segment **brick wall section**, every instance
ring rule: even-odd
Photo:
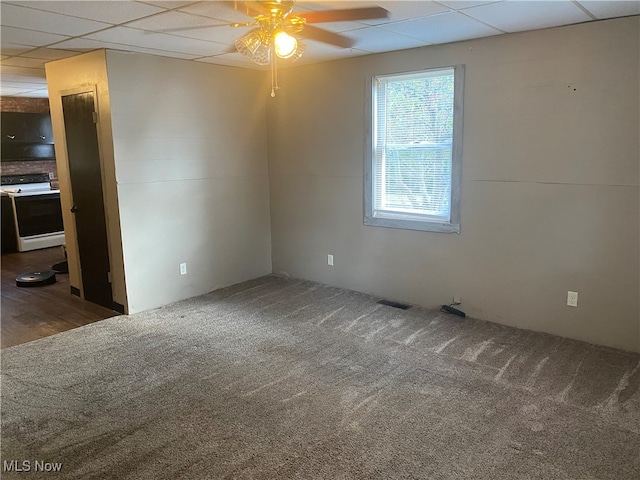
[[[0,111],[5,112],[36,113],[49,113],[49,98],[3,97],[0,98]],[[45,161],[28,161],[2,162],[0,172],[3,175],[15,175],[37,173],[53,173],[55,179],[57,176],[56,162],[52,160]]]
[[[8,97],[4,96],[0,98],[0,111],[5,112],[37,113],[45,113],[49,112],[49,102],[48,98],[37,98],[15,97]]]
[[[57,177],[56,160],[46,160],[44,161],[26,161],[4,162],[1,165],[1,175],[19,175],[35,173],[53,173],[55,178]]]

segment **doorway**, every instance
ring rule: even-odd
[[[31,288],[20,288],[16,286],[16,276],[28,272],[42,271],[64,259],[64,251],[60,246],[22,252],[8,253],[2,255],[0,294],[0,348],[10,347],[76,328],[117,315],[112,309],[69,295],[70,283],[68,275],[60,274],[56,275],[56,282],[45,287]]]
[[[110,264],[101,169],[96,121],[95,95],[93,91],[65,95],[61,96],[62,104],[73,205],[71,210],[74,216],[84,299],[111,309],[114,305],[110,280]]]

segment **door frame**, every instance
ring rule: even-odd
[[[65,232],[67,240],[67,258],[72,257],[72,261],[75,265],[75,270],[78,286],[71,285],[71,293],[84,298],[84,288],[82,279],[81,264],[77,240],[76,219],[70,210],[74,202],[67,145],[66,130],[62,105],[62,97],[86,93],[91,93],[93,97],[93,106],[97,117],[95,122],[102,189],[102,203],[105,217],[108,255],[109,255],[109,267],[111,274],[112,297],[113,309],[121,313],[126,313],[126,301],[121,304],[116,301],[116,290],[113,283],[120,280],[113,277],[115,253],[113,246],[114,242],[112,224],[113,220],[109,214],[109,201],[118,201],[109,197],[110,189],[108,185],[110,178],[105,167],[105,158],[104,141],[101,123],[100,105],[98,88],[96,84],[82,84],[75,87],[58,91],[57,95],[61,106],[59,120],[62,127],[62,138],[55,141],[56,149],[60,148],[64,153],[63,158],[56,154],[56,162],[59,166],[64,160],[65,181],[64,185],[60,177],[61,194]],[[69,248],[69,241],[72,237],[73,247]],[[120,219],[116,219],[118,228]],[[70,262],[70,272],[72,267]]]

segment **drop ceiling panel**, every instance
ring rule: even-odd
[[[314,23],[313,26],[336,33],[340,33],[363,28],[368,25],[364,23],[352,22],[324,22],[322,23]]]
[[[443,43],[500,34],[502,32],[457,12],[448,12],[419,19],[389,24],[381,25],[380,28],[392,31],[421,40],[431,43]]]
[[[73,50],[73,52],[70,51],[70,55],[77,55],[78,51],[85,52],[105,48],[115,50],[149,54],[152,55],[165,56],[169,56],[173,58],[188,59],[198,58],[201,55],[193,55],[176,52],[169,52],[160,50],[112,43],[82,38],[77,38],[66,41],[56,45],[58,47]]]
[[[31,69],[20,67],[6,67],[2,66],[0,69],[0,74],[2,77],[3,82],[6,81],[29,83],[41,83],[46,84],[45,72],[44,69]]]
[[[394,50],[401,50],[428,45],[428,42],[405,36],[398,33],[374,27],[371,27],[349,32],[348,36],[356,41],[354,46],[359,49],[367,52],[374,53],[388,51],[390,48]]]
[[[636,15],[640,14],[640,1],[620,1],[608,0],[606,1],[580,1],[578,2],[597,18],[602,19],[618,17],[623,16]]]
[[[185,2],[190,4],[179,8],[180,11],[184,12],[209,17],[224,22],[230,23],[239,22],[237,23],[252,21],[253,18],[241,12],[235,10],[222,2],[216,2],[206,1],[197,3]]]
[[[79,52],[74,51],[64,50],[49,48],[40,48],[33,50],[29,51],[21,55],[21,57],[24,57],[42,59],[49,61],[52,60],[56,60],[73,56],[78,54]]]
[[[181,0],[183,1],[176,0],[168,1],[164,1],[144,0],[142,3],[158,6],[168,9],[175,8],[193,3],[194,3],[194,0]]]
[[[468,0],[437,0],[439,4],[441,4],[453,10],[457,10],[459,11],[468,8],[485,4],[492,3],[496,3],[502,0]]]
[[[312,0],[310,1],[302,1],[296,2],[294,10],[299,9],[303,9],[315,11],[334,9],[344,9],[364,7],[375,5],[379,5],[379,2],[368,2],[364,0],[348,1],[350,0]]]
[[[560,1],[529,1],[505,0],[501,2],[483,5],[466,9],[464,13],[469,16],[505,32],[513,32],[551,27],[588,21],[592,19],[573,2]]]
[[[166,34],[206,41],[222,43],[231,46],[236,38],[241,37],[249,31],[249,27],[233,27],[228,24],[212,18],[175,11],[170,11],[159,15],[130,23],[126,26],[149,31],[153,31]]]
[[[267,67],[258,65],[237,52],[209,57],[198,58],[197,61],[206,63],[210,63],[230,66],[234,66],[253,69],[260,70],[266,70]]]
[[[45,60],[41,59],[34,58],[20,57],[12,57],[2,62],[2,65],[7,66],[21,67],[34,68],[44,69]]]
[[[38,77],[44,78],[44,68],[33,68],[17,66],[6,66],[3,64],[0,68],[0,72],[3,76],[6,75],[12,75],[17,76],[23,78],[31,78],[31,75],[35,75]]]
[[[183,37],[151,32],[125,27],[115,27],[111,29],[86,36],[90,39],[124,45],[129,45],[155,49],[201,56],[209,56],[223,53],[227,47],[223,45],[195,39],[188,39]]]
[[[304,55],[292,65],[299,65],[315,63],[328,59],[337,59],[368,54],[369,53],[355,48],[349,49],[341,48],[315,41],[305,39],[304,42],[307,46],[307,49]],[[288,66],[283,61],[282,66]]]
[[[28,30],[5,26],[3,26],[0,32],[2,40],[2,46],[4,50],[4,43],[12,44],[25,45],[34,47],[47,45],[68,39],[70,37],[54,34]],[[3,14],[2,19],[4,21],[4,16]],[[4,6],[2,12],[4,13]]]
[[[40,10],[86,19],[113,24],[118,24],[164,11],[166,10],[163,8],[143,3],[130,1],[79,1],[28,1],[18,2],[10,1],[9,3]]]
[[[3,55],[8,56],[18,55],[22,55],[26,52],[35,48],[32,46],[21,45],[5,42],[3,38],[0,44],[0,50]]]
[[[362,23],[373,25],[378,25],[411,19],[427,17],[428,16],[450,11],[447,7],[434,2],[416,1],[382,1],[375,4],[387,9],[390,13],[387,19],[377,19],[363,20]]]
[[[107,23],[99,22],[42,11],[9,4],[3,4],[1,21],[3,26],[9,26],[44,32],[70,36],[76,36],[99,30],[111,26]]]
[[[176,11],[165,11],[164,13],[127,23],[127,27],[160,32],[159,31],[185,28],[192,27],[208,27],[214,25],[223,25],[227,28],[231,28],[225,22],[207,17]],[[181,34],[186,33],[186,31],[180,30],[176,32]]]
[[[256,28],[255,26],[249,27],[232,27],[225,24],[221,25],[216,25],[209,28],[197,28],[170,32],[171,35],[182,37],[223,44],[228,47],[232,47],[236,39],[240,38],[248,33],[252,28]]]

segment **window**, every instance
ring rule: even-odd
[[[464,65],[410,73],[372,77],[369,90],[371,94],[369,118],[370,122],[366,150],[367,154],[365,172],[365,225],[451,233],[460,231],[460,194],[462,131],[462,106]]]

